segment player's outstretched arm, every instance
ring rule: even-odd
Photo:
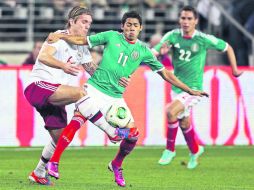
[[[230,64],[232,71],[233,76],[238,77],[241,75],[242,75],[243,71],[238,70],[237,65],[237,63],[234,51],[232,47],[228,44],[228,47],[226,53],[227,51],[227,56],[230,63]]]
[[[84,45],[88,44],[87,41],[86,36],[69,35],[68,34],[56,33],[50,33],[47,39],[47,42],[50,43],[54,43],[58,41],[60,39],[62,39],[70,43],[78,45]]]
[[[191,95],[200,96],[204,96],[208,97],[209,96],[208,93],[201,91],[197,91],[193,90],[186,85],[177,78],[173,73],[166,69],[162,69],[164,70],[158,72],[158,74],[160,74],[164,80],[165,80],[175,86],[190,94]]]

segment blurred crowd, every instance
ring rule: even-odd
[[[218,35],[223,39],[229,42],[235,51],[237,60],[239,66],[245,66],[254,65],[254,63],[250,63],[250,56],[253,52],[251,39],[250,39],[243,35],[243,33],[239,30],[231,23],[223,17],[219,9],[208,0],[199,0],[198,5],[197,3],[197,8],[200,14],[199,25],[201,31],[206,31],[210,23],[210,28],[214,29],[213,32]],[[229,1],[225,0],[224,1],[220,1],[225,9],[242,27],[254,37],[254,0],[243,0],[241,1],[237,0],[233,0]]]
[[[165,31],[165,26],[171,24],[166,22],[157,21],[156,16],[167,13],[167,17],[165,16],[168,20],[174,20],[172,28],[175,28],[177,23],[178,11],[181,6],[188,4],[195,4],[200,15],[200,20],[199,29],[205,32],[212,28],[214,34],[229,42],[236,52],[237,59],[239,65],[246,66],[251,65],[249,62],[249,55],[253,52],[252,47],[251,40],[246,38],[243,34],[230,23],[222,17],[221,11],[208,0],[180,0],[176,1],[170,0],[145,0],[141,1],[133,0],[36,0],[34,6],[34,15],[35,19],[34,26],[34,48],[25,60],[21,61],[21,64],[28,65],[32,65],[34,62],[42,44],[46,36],[40,37],[35,33],[39,31],[47,33],[54,30],[54,26],[60,26],[64,27],[67,13],[71,7],[78,5],[86,6],[92,9],[94,16],[94,20],[104,20],[106,14],[110,14],[114,18],[117,14],[120,18],[124,12],[129,9],[137,9],[141,11],[147,10],[143,16],[145,21],[154,24],[154,27],[146,27],[144,24],[145,30],[152,30],[151,35],[144,37],[150,47],[152,47],[157,43],[158,43]],[[13,31],[13,36],[17,36],[17,33],[26,33],[25,29],[22,25],[28,25],[27,20],[30,15],[28,9],[29,5],[28,0],[0,0],[0,24],[7,24],[10,22],[9,18],[13,16],[12,24],[7,27],[1,27],[1,33],[7,32],[10,36]],[[249,32],[254,36],[254,0],[242,0],[244,1],[234,0],[228,1],[222,0],[221,3],[228,12]],[[161,61],[167,66],[172,66],[170,55],[166,56],[160,57]],[[98,62],[101,59],[100,50],[91,52]],[[11,39],[11,37],[7,38],[0,35],[0,41],[7,41]],[[14,39],[18,41],[25,41],[27,37],[23,37],[17,38]],[[6,65],[6,61],[2,61],[0,56],[0,65]],[[98,32],[97,27],[92,28],[92,32]],[[114,22],[108,26],[119,24]],[[104,29],[99,27],[99,31]],[[119,10],[116,12],[110,10]],[[155,10],[161,10],[156,13]]]

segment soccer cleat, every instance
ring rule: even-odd
[[[32,182],[35,183],[42,185],[52,186],[54,185],[50,180],[47,175],[44,177],[40,177],[36,175],[34,171],[29,175],[28,179]]]
[[[162,165],[166,165],[170,163],[174,158],[176,156],[176,152],[175,151],[173,152],[167,149],[166,148],[163,152],[163,153],[159,161],[158,160],[158,164]]]
[[[190,154],[190,159],[187,165],[188,170],[189,169],[193,169],[196,168],[198,164],[198,160],[199,156],[201,156],[204,152],[204,148],[203,146],[199,146],[199,149],[197,153],[195,154]]]
[[[113,161],[111,161],[108,166],[108,169],[112,172],[114,173],[115,178],[115,182],[116,182],[118,186],[124,187],[126,186],[122,171],[123,169],[113,165],[112,162]]]
[[[58,164],[57,162],[48,162],[46,166],[47,172],[48,170],[48,175],[49,175],[55,178],[55,179],[59,179]]]
[[[139,133],[138,129],[136,128],[116,128],[115,132],[116,136],[114,137],[108,136],[111,142],[115,144],[116,143],[124,139],[128,139],[132,141],[134,141],[138,139]]]
[[[121,141],[123,139],[121,138],[120,137],[116,135],[115,137],[112,137],[108,135],[109,140],[113,143],[115,144]]]

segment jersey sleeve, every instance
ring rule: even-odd
[[[107,31],[105,32],[98,33],[94,35],[92,35],[87,37],[88,44],[90,48],[96,46],[100,45],[104,45],[108,43],[110,40],[110,38],[114,37],[114,36],[116,32],[114,31]]]
[[[142,62],[151,68],[152,71],[156,72],[160,71],[164,69],[164,65],[163,67],[162,63],[160,63],[152,52],[149,48],[146,48],[144,55],[144,60]]]
[[[169,43],[173,40],[171,40],[172,36],[172,31],[168,32],[167,32],[162,38],[158,44],[153,48],[156,52],[160,52],[161,46],[166,43],[169,45],[171,44]]]
[[[207,49],[213,49],[219,51],[225,51],[227,48],[227,43],[223,40],[212,35],[205,34],[205,40],[207,45]]]

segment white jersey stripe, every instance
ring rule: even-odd
[[[44,82],[39,82],[37,85],[41,87],[44,87],[46,90],[47,88],[55,91],[57,88],[57,87],[52,85],[43,83]]]
[[[55,90],[56,92],[57,87],[43,84],[44,83],[40,83],[36,84],[36,85],[44,89],[46,89],[54,92]]]

